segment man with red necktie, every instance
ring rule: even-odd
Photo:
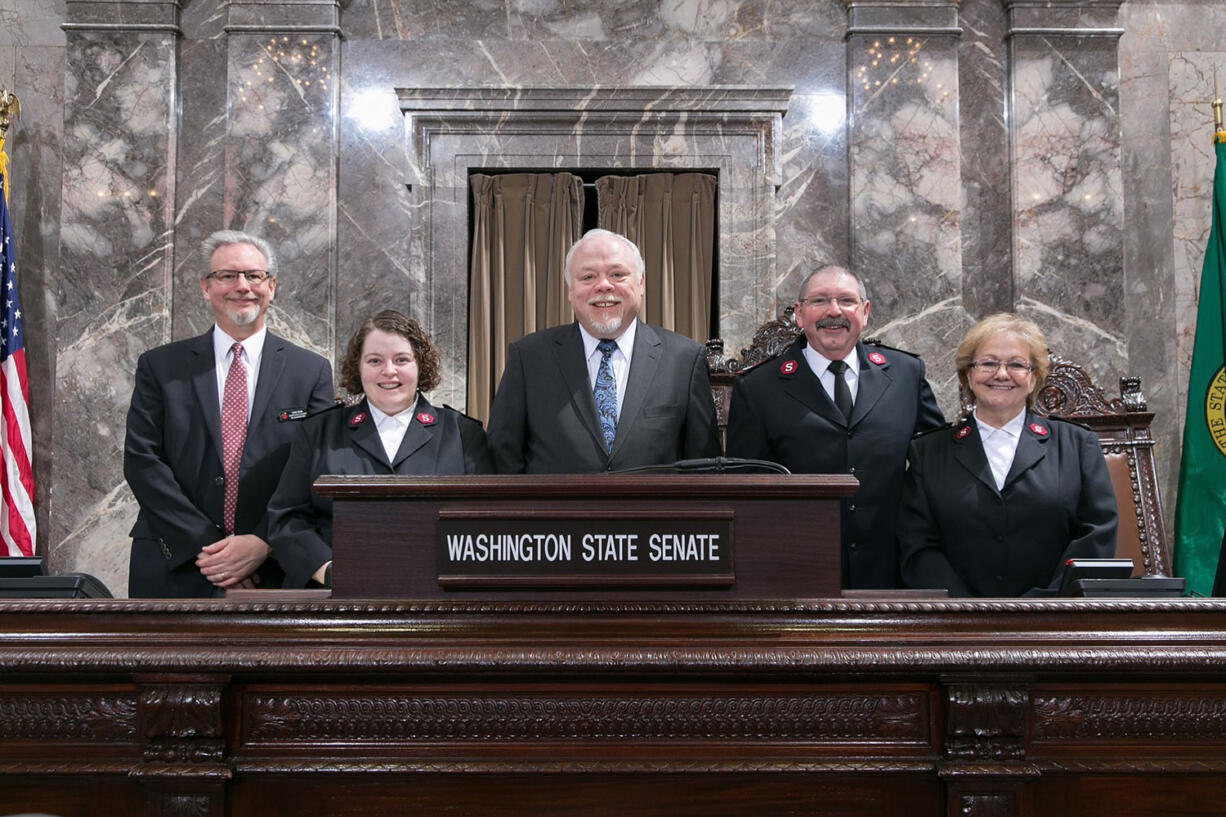
[[[219,231],[205,240],[202,253],[209,267],[200,279],[202,295],[214,313],[215,326],[201,336],[173,342],[142,354],[138,362],[125,439],[124,474],[141,509],[132,531],[129,584],[130,597],[205,597],[222,594],[227,588],[280,587],[282,574],[267,545],[267,503],[276,486],[298,423],[312,412],[333,405],[331,366],[325,359],[267,331],[265,317],[276,290],[276,258],[270,246],[259,237],[236,231]]]

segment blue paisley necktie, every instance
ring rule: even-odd
[[[602,355],[593,393],[598,411],[600,425],[607,453],[611,451],[616,432],[617,414],[617,387],[610,360],[612,353],[617,347],[616,341],[608,339],[599,340],[597,347]]]

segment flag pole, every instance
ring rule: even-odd
[[[1226,130],[1223,126],[1223,101],[1220,97],[1218,90],[1217,74],[1217,70],[1215,65],[1214,76],[1214,98],[1211,104],[1214,115],[1214,141],[1217,143],[1226,143]]]
[[[9,178],[5,140],[13,119],[20,112],[17,97],[6,88],[0,88],[0,172],[3,176],[3,189],[0,193],[0,290],[5,293],[0,303],[0,412],[3,416],[0,426],[0,556],[33,556],[37,541],[32,464],[33,444],[29,413],[29,396],[25,352],[24,330],[17,281],[16,242],[13,236],[8,207]]]

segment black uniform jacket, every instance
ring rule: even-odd
[[[132,597],[210,597],[215,589],[194,564],[201,548],[223,538],[222,521],[225,486],[221,452],[220,410],[212,330],[202,335],[155,348],[139,356],[128,417],[124,451],[124,475],[138,503],[140,511],[131,533],[129,593]],[[332,368],[324,358],[267,332],[241,461],[234,533],[268,537],[267,506],[301,422],[295,419],[333,404]],[[278,587],[283,580],[279,566],[269,558],[259,569],[260,586]]]
[[[448,407],[436,408],[420,395],[394,461],[389,461],[366,400],[350,407],[337,407],[307,421],[294,441],[283,475],[269,506],[270,528],[269,544],[285,572],[285,587],[304,588],[314,572],[332,558],[332,500],[313,491],[313,483],[321,474],[352,475],[416,475],[493,473],[493,465],[482,424]]]
[[[951,595],[1010,597],[1057,587],[1067,558],[1107,558],[1116,553],[1117,507],[1107,467],[1096,435],[1081,426],[1027,412],[1015,457],[1002,489],[998,491],[973,417],[916,439],[911,447],[898,528],[902,574],[908,587],[949,589]]]
[[[612,451],[606,452],[584,353],[584,346],[577,323],[542,330],[516,340],[508,348],[507,363],[491,408],[488,434],[499,473],[594,473],[652,465],[670,464],[682,459],[716,457],[721,451],[705,349],[687,337],[638,322],[628,378]]]
[[[895,543],[896,514],[908,444],[914,433],[943,425],[944,419],[925,376],[922,360],[902,351],[860,343],[857,347],[860,368],[857,394],[850,420],[843,417],[802,355],[806,338],[802,335],[783,354],[736,378],[730,403],[727,444],[728,456],[771,460],[782,464],[794,473],[850,473],[861,482],[857,494],[842,503],[841,522],[843,586],[853,588],[894,588],[899,582]]]

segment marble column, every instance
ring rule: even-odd
[[[963,198],[962,241],[962,293],[964,309],[974,318],[1013,308],[1012,204],[1010,180],[1010,153],[1009,130],[1006,120],[1007,46],[1004,10],[995,2],[962,2],[959,7],[959,20],[963,32],[959,47],[960,141]]]
[[[959,133],[958,21],[956,3],[922,4],[902,0],[892,3],[861,3],[849,0],[847,48],[851,185],[851,263],[865,280],[872,306],[869,334],[923,355],[944,410],[949,414],[957,408],[951,352],[968,321],[962,302],[962,202]]]
[[[145,349],[171,339],[170,297],[178,127],[176,120],[178,2],[112,2],[71,2],[67,3],[60,268],[54,282],[57,333],[53,455],[55,488],[50,499],[49,563],[53,571],[82,570],[95,574],[117,593],[125,592],[129,528],[136,514],[121,471],[122,435],[136,357]]]
[[[271,330],[330,358],[335,344],[335,312],[338,121],[340,62],[339,4],[333,0],[233,0],[227,6],[227,118],[217,180],[222,186],[220,224],[199,224],[202,235],[221,227],[247,230],[267,238],[277,252],[280,267],[277,297],[268,317]],[[194,258],[185,254],[180,280],[185,287],[199,275]],[[211,324],[211,313],[195,307],[187,320],[201,330]]]
[[[1084,365],[1099,384],[1112,385],[1127,368],[1126,315],[1123,230],[1124,226],[1119,107],[1118,40],[1123,31],[1115,25],[1120,3],[1077,0],[1005,0],[1010,70],[1009,113],[1012,147],[1012,188],[1015,216],[1014,249],[1014,287],[1017,312],[1035,320],[1046,333],[1050,350]]]

